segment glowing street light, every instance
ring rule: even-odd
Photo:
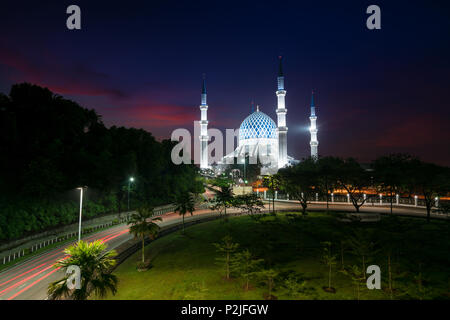
[[[246,182],[244,183],[247,184],[247,181],[245,180],[247,178],[246,173],[246,159],[245,156],[243,160],[242,158],[242,162],[244,165],[244,173],[243,177],[244,179],[242,179]]]
[[[134,177],[130,177],[129,179],[128,186],[128,211],[130,211],[130,187],[132,182],[134,182]]]

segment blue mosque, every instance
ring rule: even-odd
[[[277,123],[270,116],[259,110],[259,106],[248,116],[244,119],[239,128],[238,139],[238,146],[234,151],[226,155],[216,164],[214,169],[220,170],[229,164],[235,163],[235,158],[237,159],[237,163],[244,162],[247,156],[250,163],[256,164],[257,158],[261,166],[261,175],[274,174],[281,168],[300,162],[288,155],[287,138],[288,127],[287,126],[287,110],[285,102],[285,98],[287,92],[284,85],[284,76],[282,68],[282,60],[279,56],[279,68],[277,80],[277,88],[276,92],[277,100],[277,106],[275,110],[277,115]],[[203,82],[202,95],[200,108],[201,112],[200,131],[200,169],[212,168],[208,162],[208,149],[207,120],[206,87],[205,82]],[[317,157],[318,146],[315,108],[314,101],[314,92],[311,99],[310,131],[311,137],[310,144],[312,157]]]

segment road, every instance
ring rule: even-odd
[[[63,277],[62,271],[54,268],[54,264],[65,257],[64,249],[72,243],[62,246],[32,257],[16,265],[14,265],[0,273],[0,300],[42,300],[48,298],[46,293],[48,284]],[[128,231],[128,227],[124,224],[83,237],[83,240],[90,241],[101,240],[108,245],[109,250],[114,249],[132,238]],[[420,208],[402,207],[394,207],[394,213],[401,215],[425,216],[425,210]],[[162,215],[163,221],[158,223],[162,227],[168,226],[181,222],[181,217],[176,213],[171,212]],[[193,216],[186,216],[185,221],[187,222],[194,219],[200,219],[217,214],[208,209],[196,210]],[[389,207],[367,205],[361,208],[361,212],[365,212],[390,213]],[[354,212],[353,206],[341,203],[336,203],[329,206],[333,211]],[[288,202],[276,202],[275,208],[279,210],[287,209],[300,208],[298,203]],[[323,210],[326,206],[322,203],[320,204],[310,204],[307,210]],[[236,212],[232,209],[227,212]]]

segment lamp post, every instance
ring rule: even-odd
[[[244,169],[243,180],[245,184],[247,183],[246,180],[246,157],[244,157],[243,161],[244,165]]]
[[[130,187],[132,182],[134,182],[134,178],[132,177],[130,177],[128,183],[128,211],[130,211]]]
[[[79,187],[78,190],[80,190],[80,201],[79,218],[79,223],[78,238],[78,242],[80,242],[81,238],[81,228],[82,214],[83,196],[83,187]]]

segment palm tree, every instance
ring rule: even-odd
[[[182,223],[183,227],[182,231],[184,235],[185,229],[185,214],[189,212],[192,216],[195,209],[195,201],[193,195],[187,192],[185,192],[178,196],[175,203],[176,205],[175,212],[179,212],[180,215],[182,215]]]
[[[135,239],[140,238],[142,242],[142,263],[145,264],[145,255],[144,251],[145,243],[145,238],[148,236],[151,240],[155,239],[158,233],[160,228],[154,221],[162,221],[161,217],[154,217],[153,208],[147,207],[142,207],[137,210],[137,212],[132,214],[128,223],[130,225],[129,232],[134,235]]]
[[[72,274],[67,275],[62,279],[49,284],[48,291],[49,299],[55,300],[64,298],[76,300],[85,300],[93,293],[100,297],[105,297],[109,290],[114,296],[117,290],[117,277],[110,273],[111,269],[117,262],[112,258],[117,255],[114,250],[106,252],[106,244],[99,240],[90,243],[81,241],[63,250],[69,256],[64,259],[59,261],[54,265],[57,269],[61,268],[66,274],[68,267],[74,265],[80,268],[80,275],[81,289],[70,289],[67,284],[67,281]]]

